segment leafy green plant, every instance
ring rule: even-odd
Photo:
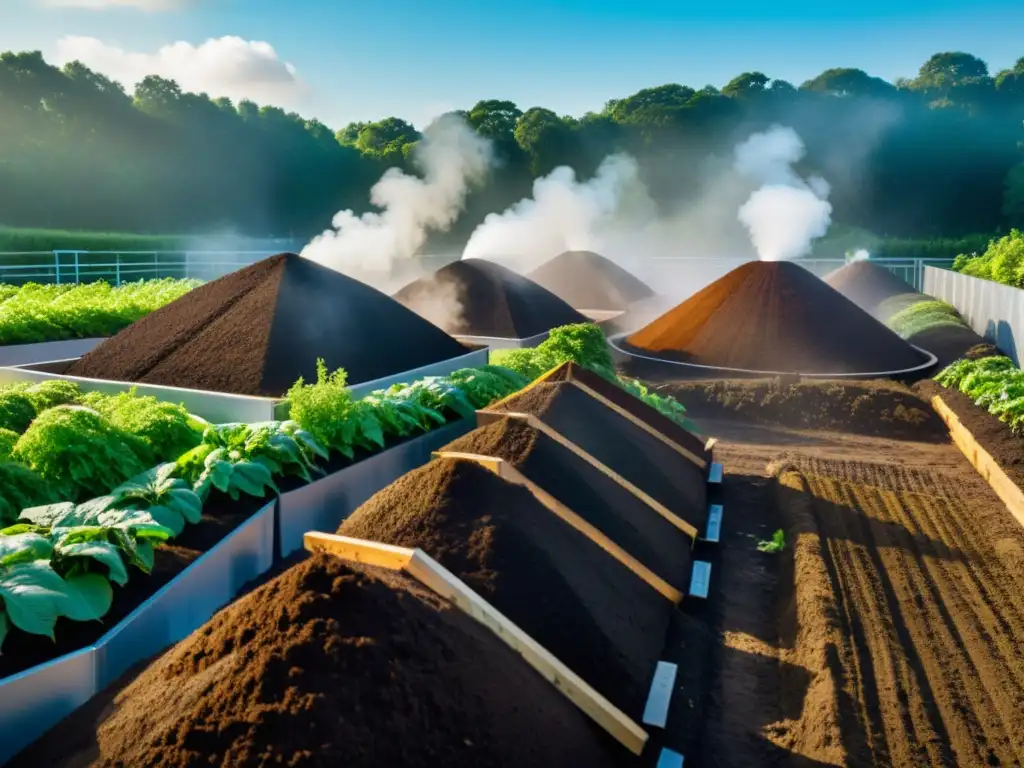
[[[679,425],[685,428],[692,428],[693,426],[686,414],[686,410],[682,403],[672,397],[660,395],[651,391],[638,380],[618,376],[616,381],[622,388]]]
[[[19,434],[25,431],[36,416],[37,412],[30,398],[25,393],[12,388],[0,392],[0,428],[7,429]]]
[[[373,414],[364,408],[354,409],[355,404],[347,388],[347,374],[342,368],[328,374],[324,359],[317,359],[317,382],[308,385],[301,376],[286,394],[289,404],[289,416],[314,438],[320,445],[349,457],[353,456],[361,434],[369,439],[381,429],[379,423],[374,423]]]
[[[37,473],[20,463],[9,461],[0,461],[0,527],[15,523],[22,509],[53,501],[61,495]]]
[[[509,369],[531,380],[566,362],[573,361],[591,370],[614,377],[614,366],[604,334],[597,325],[586,323],[563,326],[551,330],[547,339],[536,347],[527,349],[495,350],[489,356],[493,364]]]
[[[159,524],[167,529],[174,536],[179,536],[187,523],[198,524],[202,517],[202,501],[186,481],[174,476],[178,466],[173,461],[157,466],[127,481],[111,491],[110,495],[120,508],[145,510]]]
[[[103,495],[129,478],[141,473],[153,463],[151,452],[142,440],[112,424],[95,411],[81,406],[58,406],[40,414],[15,444],[12,457],[35,471],[63,493],[65,498],[77,501]]]
[[[758,542],[757,547],[758,551],[771,554],[782,552],[785,548],[785,534],[783,529],[777,529],[773,535],[771,540],[762,540]]]
[[[1024,233],[1015,228],[1007,235],[990,241],[983,253],[960,254],[953,263],[953,270],[969,275],[1019,287],[1024,285]]]
[[[468,368],[457,370],[446,377],[449,382],[463,392],[471,405],[477,409],[483,408],[525,387],[529,382],[526,378],[515,372],[498,366],[487,366],[483,368]]]
[[[0,462],[4,462],[8,460],[19,437],[18,433],[8,429],[0,428]]]
[[[939,373],[935,379],[940,385],[960,391],[974,401],[976,405],[985,409],[1008,424],[1012,430],[1019,433],[1024,432],[1024,372],[1015,367],[1008,357],[994,356],[977,359],[963,359],[955,362]]]
[[[940,327],[969,327],[954,307],[946,302],[935,300],[927,300],[917,302],[897,312],[890,317],[887,324],[892,330],[905,339],[909,339],[920,333]]]
[[[201,443],[203,432],[208,424],[189,413],[183,406],[158,400],[151,396],[139,396],[134,388],[113,396],[94,392],[83,395],[82,404],[95,410],[105,417],[115,426],[138,437],[148,445],[155,457],[177,457]]]
[[[314,475],[323,473],[316,464],[318,458],[328,458],[328,453],[316,440],[311,433],[304,430],[294,421],[272,421],[252,424],[231,423],[209,426],[202,436],[203,443],[228,450],[232,460],[256,462],[266,467],[272,475],[296,475],[308,482],[312,481]]]

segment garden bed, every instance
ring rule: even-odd
[[[16,366],[42,363],[48,361],[75,359],[87,353],[104,341],[104,337],[94,338],[63,340],[44,342],[12,344],[0,347],[0,366]]]

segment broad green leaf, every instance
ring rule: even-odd
[[[19,519],[28,521],[36,525],[47,527],[52,527],[56,521],[74,512],[75,508],[75,504],[71,502],[61,502],[57,503],[29,508],[22,510]]]
[[[112,602],[113,592],[110,582],[105,576],[94,573],[84,573],[66,579],[67,595],[63,608],[63,614],[74,621],[88,621],[101,619],[109,610]]]
[[[63,579],[53,570],[48,561],[38,560],[33,562],[22,563],[0,570],[0,594],[8,617],[13,625],[25,632],[53,637],[53,629],[58,617],[64,614],[64,607],[68,600],[67,586]]]
[[[209,479],[214,487],[223,492],[227,492],[231,484],[232,478],[234,471],[234,465],[226,461],[220,461],[210,465],[208,463],[209,475]]]
[[[164,503],[168,507],[180,513],[189,523],[198,524],[202,518],[202,501],[193,491],[186,488],[175,488],[169,491]]]
[[[10,628],[10,623],[6,611],[0,608],[0,650],[1,648]]]
[[[128,580],[128,573],[117,546],[106,541],[89,541],[62,546],[58,545],[55,552],[62,557],[78,557],[92,559],[106,567],[108,571],[110,581],[123,586]]]
[[[186,522],[180,513],[168,507],[161,505],[156,505],[149,508],[147,511],[158,524],[170,530],[172,537],[177,537],[183,532]]]
[[[48,559],[52,553],[53,547],[49,539],[35,532],[26,532],[5,536],[0,536],[0,566],[8,567],[17,563]]]
[[[265,487],[270,487],[277,490],[270,473],[263,465],[247,462],[243,462],[234,465],[234,471],[231,480],[232,485],[248,495],[260,497],[265,496]]]

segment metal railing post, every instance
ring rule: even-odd
[[[115,257],[115,285],[120,287],[121,283],[121,277],[120,268],[121,254],[116,252]]]
[[[60,285],[60,258],[59,251],[54,250],[53,253],[54,258],[55,280],[55,284]]]
[[[74,264],[75,284],[80,284],[79,263],[79,252],[75,250],[74,255]]]

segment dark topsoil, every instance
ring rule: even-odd
[[[596,459],[636,486],[703,533],[707,512],[707,493],[706,472],[658,439],[602,404],[571,384],[543,382],[532,387],[502,404],[499,410],[532,414]]]
[[[830,273],[823,278],[824,282],[865,311],[875,316],[884,322],[887,318],[878,316],[880,305],[898,296],[920,294],[909,284],[887,269],[869,261],[859,261],[847,265]]]
[[[503,458],[529,479],[603,533],[649,568],[681,590],[685,589],[690,571],[692,540],[633,494],[555,441],[523,422],[505,419],[479,428],[445,446],[443,450],[478,454]]]
[[[738,267],[628,338],[627,345],[641,354],[703,365],[789,373],[874,373],[911,368],[924,362],[923,357],[887,327],[798,264],[787,262],[757,262]]]
[[[673,396],[685,405],[690,417],[711,419],[738,416],[755,423],[778,425],[789,428],[827,430],[931,442],[945,442],[947,438],[946,426],[934,413],[929,404],[909,388],[888,380],[862,381],[810,381],[790,383],[777,379],[754,379],[665,384],[658,387],[659,392]]]
[[[429,276],[412,282],[393,295],[396,300],[425,316],[435,318],[446,331],[453,334],[505,338],[526,338],[544,333],[558,326],[588,322],[587,318],[553,293],[534,282],[498,264],[481,259],[468,259],[452,262]]]
[[[249,395],[282,396],[299,377],[316,381],[316,358],[324,358],[328,369],[346,368],[349,384],[369,381],[466,354],[466,347],[376,289],[294,254],[278,254],[200,287],[127,327],[72,364],[66,371],[68,375],[164,385]]]
[[[423,549],[623,711],[637,720],[642,713],[650,681],[663,646],[674,606],[632,572],[541,505],[527,489],[508,483],[480,465],[468,461],[437,459],[409,473],[371,498],[340,526],[338,534]]]
[[[95,698],[16,759],[15,766],[140,766],[184,768],[188,766],[509,766],[614,766],[625,752],[488,630],[404,574],[344,562],[321,554],[299,564],[232,604],[141,672]]]
[[[566,251],[530,272],[527,277],[558,296],[574,308],[598,310],[626,310],[634,303],[654,296],[654,291],[639,279],[607,258],[589,251]]]
[[[926,380],[915,385],[914,390],[924,399],[930,400],[934,395],[939,395],[983,448],[996,460],[1013,482],[1024,489],[1024,438],[1015,434],[1006,423],[977,405],[967,396],[956,390],[940,386],[933,380]]]
[[[204,505],[202,522],[188,526],[172,543],[156,548],[153,571],[147,575],[133,568],[129,569],[129,580],[125,586],[113,585],[114,597],[110,610],[101,621],[76,622],[59,619],[55,629],[56,642],[12,628],[4,641],[3,652],[0,656],[0,677],[8,676],[91,645],[186,568],[272,500],[247,497],[234,501],[215,490]]]

